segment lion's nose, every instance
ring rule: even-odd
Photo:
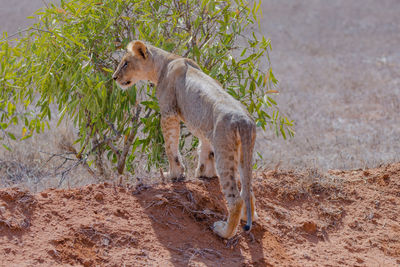
[[[112,78],[114,80],[118,79],[117,78],[117,75],[113,75]]]

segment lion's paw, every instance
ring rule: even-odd
[[[203,164],[196,168],[195,172],[195,176],[196,178],[205,179],[211,179],[216,178],[218,177],[216,171],[211,168],[209,168],[205,169]]]
[[[213,228],[212,228],[215,233],[221,237],[224,238],[228,239],[234,236],[235,235],[235,231],[231,232],[228,231],[228,226],[227,222],[223,221],[218,221],[214,223]]]
[[[175,174],[168,172],[163,172],[163,176],[168,179],[169,179],[173,182],[180,182],[185,180],[186,178],[184,173],[180,174]]]

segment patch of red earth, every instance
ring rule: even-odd
[[[392,164],[375,169],[351,171],[332,171],[325,174],[274,171],[255,174],[254,185],[260,219],[254,226],[250,235],[239,230],[239,234],[231,240],[223,240],[212,233],[210,226],[214,221],[225,219],[226,208],[216,179],[209,181],[189,181],[184,183],[129,186],[116,186],[106,183],[68,190],[60,189],[50,189],[35,195],[16,188],[0,189],[0,251],[1,265],[47,265],[120,266],[124,264],[130,266],[336,266],[395,266],[400,264],[399,216],[400,208],[400,164]]]

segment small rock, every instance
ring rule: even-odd
[[[44,198],[48,198],[48,193],[44,192],[41,192],[40,195]]]
[[[24,219],[20,224],[21,229],[22,228],[26,228],[26,229],[30,227],[30,225],[31,225],[29,220],[28,219]]]
[[[317,230],[317,226],[316,223],[312,222],[305,222],[302,227],[304,231],[310,234],[315,234]]]
[[[110,242],[110,240],[106,238],[102,238],[104,239],[102,241],[104,242],[102,242],[104,246],[109,246]]]
[[[55,249],[50,249],[46,251],[48,252],[47,253],[53,257],[54,257],[58,258],[59,256],[59,252]]]
[[[94,198],[98,201],[103,201],[104,200],[104,196],[103,193],[99,192],[95,194]]]
[[[14,200],[14,197],[12,195],[5,191],[1,191],[3,192],[0,192],[0,199],[3,199],[5,201],[10,202]]]
[[[65,192],[63,195],[63,197],[69,199],[73,197],[73,194],[69,193],[70,192]]]
[[[388,184],[390,181],[390,175],[386,173],[386,174],[383,175],[382,178],[385,184]]]

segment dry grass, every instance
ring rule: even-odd
[[[17,141],[7,140],[12,151],[0,150],[0,174],[2,178],[0,181],[0,187],[16,185],[25,187],[35,192],[40,191],[46,188],[67,187],[73,187],[88,184],[96,181],[92,175],[90,175],[83,165],[78,164],[78,160],[70,150],[66,150],[64,145],[73,143],[74,137],[73,128],[66,123],[62,124],[57,128],[55,119],[50,124],[52,130],[46,130],[43,134],[35,135],[31,138],[23,141]],[[13,131],[20,132],[19,127],[15,126]],[[22,136],[15,135],[18,139]]]
[[[57,127],[57,117],[50,122],[51,130],[47,130],[43,133],[22,141],[7,140],[11,152],[4,149],[0,150],[0,187],[6,187],[17,185],[27,188],[35,192],[41,191],[47,188],[60,188],[79,187],[88,184],[102,181],[125,182],[135,183],[138,181],[142,183],[151,184],[161,180],[159,172],[155,168],[149,171],[144,163],[147,156],[143,154],[138,155],[132,164],[135,174],[125,172],[124,175],[119,176],[114,166],[104,157],[103,164],[104,162],[105,175],[100,175],[94,163],[94,157],[90,157],[85,161],[80,160],[76,156],[79,147],[73,143],[77,137],[76,130],[68,119]],[[14,132],[20,132],[18,126],[14,126]],[[16,135],[17,139],[21,137]]]
[[[315,168],[308,168],[310,169],[299,171],[290,171],[280,170],[256,173],[256,180],[263,180],[268,179],[267,176],[272,175],[275,179],[270,181],[270,188],[277,198],[284,202],[289,201],[300,201],[312,199],[325,198],[336,201],[337,200],[347,200],[348,196],[343,192],[343,186],[346,180],[342,177],[323,172]]]

